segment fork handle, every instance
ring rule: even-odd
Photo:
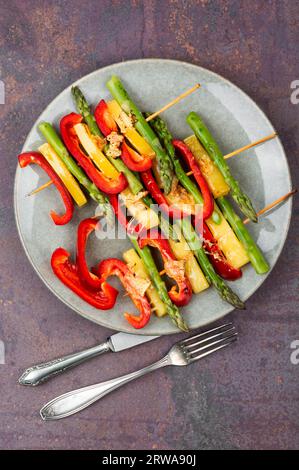
[[[111,350],[110,349],[108,341],[98,345],[63,357],[57,358],[51,361],[33,366],[25,370],[21,377],[19,379],[19,383],[22,385],[36,386],[49,379],[61,373],[70,368],[78,365],[87,360]]]
[[[171,364],[167,355],[163,359],[132,373],[100,383],[92,385],[72,391],[55,398],[44,406],[40,411],[42,419],[47,420],[57,420],[74,414],[84,409],[109,393],[125,384],[159,368],[164,367]]]

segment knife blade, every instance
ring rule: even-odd
[[[138,345],[158,338],[160,336],[152,336],[138,335],[126,333],[117,333],[110,336],[107,341],[109,344],[112,352],[119,352],[126,349],[137,346]]]
[[[158,338],[160,336],[155,336],[137,335],[119,332],[110,336],[105,342],[90,348],[76,352],[66,356],[57,358],[50,361],[32,366],[25,370],[19,379],[19,384],[23,385],[34,386],[38,385],[55,376],[92,358],[107,352],[119,352]]]

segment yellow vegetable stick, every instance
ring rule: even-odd
[[[207,182],[214,197],[215,198],[227,195],[230,190],[230,188],[223,178],[223,176],[218,168],[211,159],[203,147],[198,140],[195,135],[192,135],[183,140],[190,149],[199,165],[201,171]]]
[[[148,143],[137,131],[134,127],[127,127],[126,124],[128,117],[126,114],[115,100],[113,100],[107,103],[108,109],[113,118],[118,125],[122,133],[124,134],[126,138],[135,149],[142,155],[146,155],[151,157],[155,157],[155,153],[151,147]]]
[[[186,260],[185,268],[185,272],[191,284],[193,292],[196,294],[208,288],[209,284],[205,277],[194,256],[188,244],[182,235],[180,235],[180,240],[176,242],[176,241],[169,239],[170,246],[175,256],[178,260]]]
[[[141,259],[134,249],[130,249],[123,253],[124,260],[135,274],[145,280],[151,281],[147,272]],[[166,306],[160,298],[158,292],[151,283],[146,292],[146,294],[152,307],[152,311],[159,317],[166,315]]]
[[[105,176],[112,179],[116,179],[119,175],[119,172],[115,168],[109,161],[103,153],[98,146],[96,141],[96,137],[92,136],[87,126],[82,123],[77,123],[74,127],[76,133],[79,139],[82,146],[88,155],[95,164]]]
[[[45,143],[39,147],[39,151],[45,158],[60,178],[66,187],[78,206],[83,206],[87,201],[87,200],[79,185],[75,179],[69,171],[64,163],[56,153],[49,143]]]
[[[219,247],[224,254],[229,263],[235,268],[239,268],[248,263],[249,259],[245,249],[224,217],[219,209],[215,203],[214,210],[219,214],[220,218],[220,223],[216,224],[211,218],[207,219],[206,222],[214,237],[217,241]]]

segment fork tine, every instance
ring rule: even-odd
[[[186,344],[184,346],[190,353],[194,352],[190,349],[200,344],[202,344],[218,337],[224,337],[224,335],[229,333],[233,331],[235,331],[235,327],[233,326],[230,328],[215,334],[207,337],[195,342],[196,343]]]
[[[234,325],[230,322],[228,323],[227,323],[209,330],[198,334],[185,339],[180,342],[180,344],[186,344],[191,341],[195,339],[203,336],[214,332],[218,330],[223,329],[229,326],[230,326]]]
[[[209,348],[218,344],[226,340],[227,339],[229,339],[234,336],[238,336],[236,332],[229,335],[225,336],[217,340],[211,342],[194,350],[188,350],[188,353],[192,356],[197,353]]]
[[[217,343],[222,343],[218,345],[218,346],[201,353],[194,357],[192,357],[189,359],[189,363],[192,363],[213,353],[227,346],[238,340],[237,333],[233,335],[221,341],[217,341]]]

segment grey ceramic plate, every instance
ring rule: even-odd
[[[115,64],[96,71],[82,78],[76,82],[82,89],[90,103],[96,104],[100,98],[110,98],[105,83],[113,73],[119,75],[133,98],[143,110],[154,111],[196,83],[201,83],[202,88],[164,114],[174,135],[182,139],[191,133],[185,122],[186,113],[191,110],[198,111],[207,123],[224,153],[229,152],[273,132],[273,127],[267,118],[254,102],[236,86],[218,75],[198,66],[172,60],[146,59]],[[161,335],[178,332],[169,318],[159,319],[153,316],[148,326],[138,332],[129,326],[123,317],[123,312],[135,310],[129,299],[122,296],[123,292],[121,288],[117,304],[112,311],[99,311],[88,305],[61,284],[51,271],[50,262],[51,252],[60,245],[74,254],[76,238],[76,228],[80,220],[95,213],[92,202],[82,209],[77,209],[73,221],[65,227],[56,227],[48,216],[50,208],[60,210],[60,199],[55,188],[49,188],[36,197],[26,197],[27,193],[45,182],[47,177],[34,165],[23,170],[17,169],[15,181],[15,214],[20,237],[27,255],[33,267],[52,292],[73,310],[88,319],[112,329],[134,333]],[[279,139],[275,139],[228,161],[232,171],[259,209],[290,190],[291,183],[287,160]],[[250,224],[248,228],[264,253],[272,269],[278,258],[286,238],[291,214],[291,200],[262,219],[258,225]],[[191,328],[196,328],[218,319],[230,312],[233,308],[221,300],[214,289],[210,289],[194,297],[190,304],[182,310]],[[57,127],[61,117],[74,109],[69,87],[53,100],[36,121],[24,144],[23,151],[35,150],[42,141],[37,131],[37,124],[43,120],[53,122]],[[99,240],[92,236],[89,243],[89,260],[91,264],[105,257],[121,257],[124,250],[130,247],[129,240]],[[241,299],[247,300],[263,282],[266,276],[258,276],[249,264],[243,270],[243,278],[232,285]]]

